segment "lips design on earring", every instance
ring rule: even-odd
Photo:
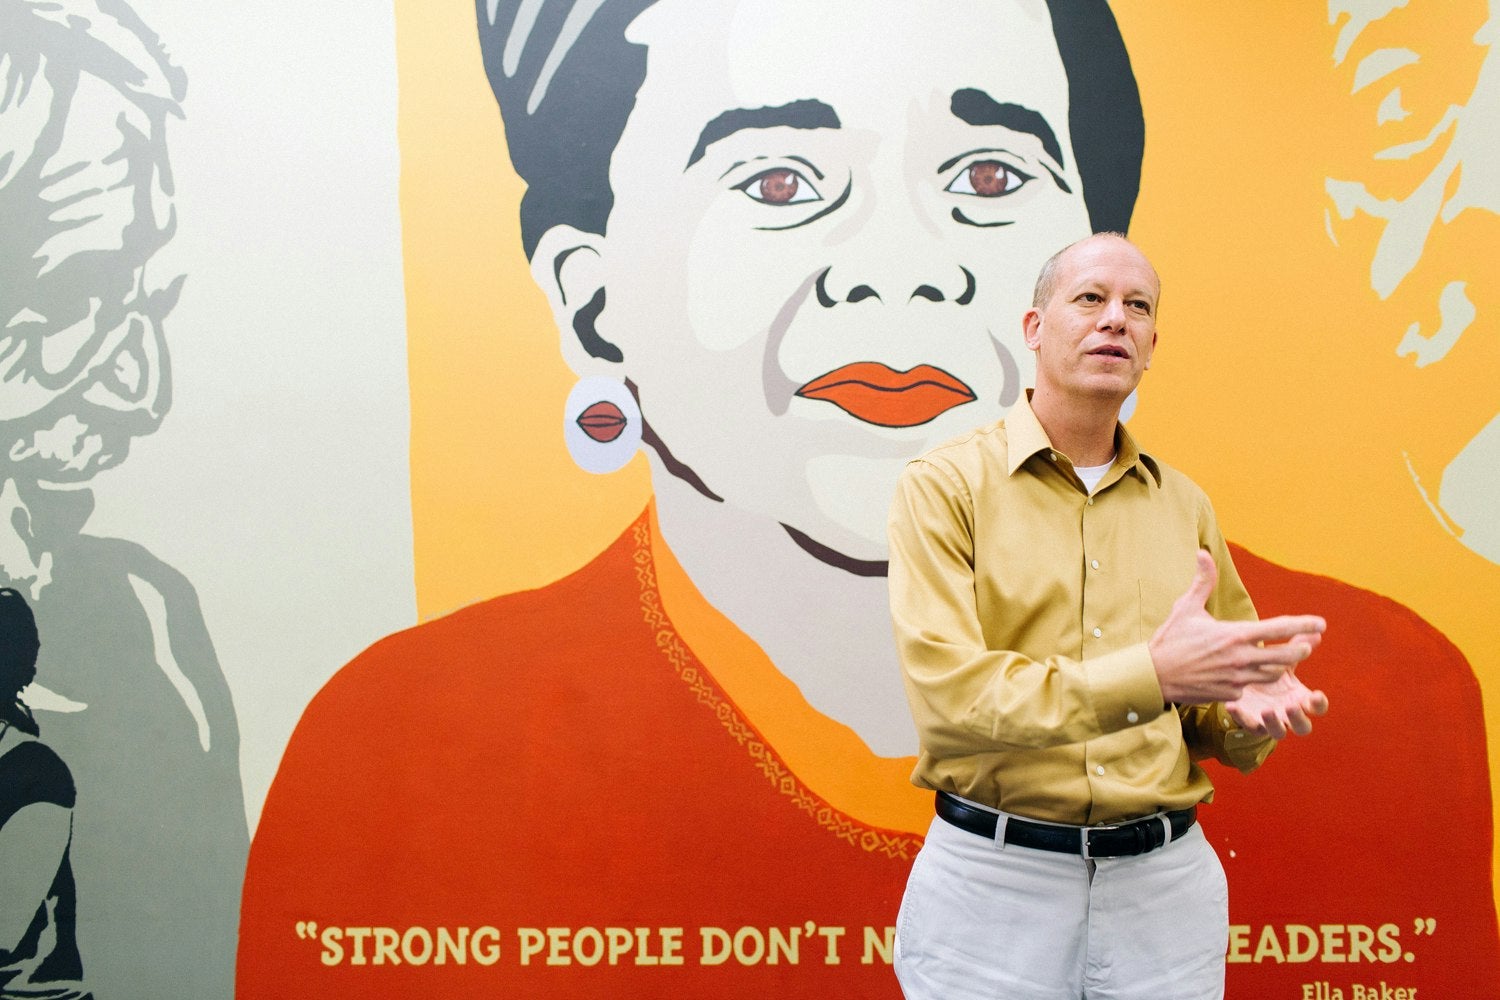
[[[608,400],[600,400],[587,407],[576,419],[576,423],[590,439],[600,443],[608,443],[617,439],[627,428],[629,421],[627,417],[616,404]]]
[[[637,451],[641,442],[644,425],[637,402],[629,387],[619,380],[595,377],[580,380],[570,393],[565,407],[564,436],[570,455],[578,466],[589,472],[602,474],[616,471],[628,463]]]

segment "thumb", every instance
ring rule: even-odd
[[[1183,596],[1184,603],[1189,603],[1196,609],[1204,608],[1218,580],[1217,567],[1211,555],[1206,550],[1198,549],[1196,556],[1196,566],[1194,578]]]

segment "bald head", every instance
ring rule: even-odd
[[[1116,241],[1125,244],[1135,251],[1151,270],[1152,275],[1156,277],[1158,306],[1160,297],[1160,280],[1149,260],[1125,235],[1115,232],[1105,232],[1091,235],[1068,245],[1051,256],[1041,268],[1034,289],[1032,307],[1040,309],[1050,300],[1056,289],[1064,265],[1082,249],[1106,241]]]

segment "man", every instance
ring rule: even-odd
[[[1228,927],[1225,879],[1213,850],[1195,824],[1195,808],[1212,790],[1195,760],[1211,755],[1245,772],[1259,766],[1279,737],[1307,733],[1328,702],[1298,680],[1293,669],[1319,642],[1326,623],[1305,614],[1257,621],[1205,496],[1188,479],[1141,451],[1119,422],[1120,409],[1149,366],[1155,344],[1159,280],[1145,256],[1121,236],[1103,233],[1073,244],[1045,264],[1022,329],[1036,360],[1036,389],[1005,418],[914,460],[901,479],[890,520],[892,613],[909,696],[922,744],[913,782],[937,791],[937,815],[909,882],[897,928],[897,972],[908,997],[1205,997],[1221,995]]]

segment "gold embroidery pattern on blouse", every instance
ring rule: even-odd
[[[810,791],[790,770],[734,706],[717,688],[708,672],[681,639],[661,603],[650,549],[651,537],[648,520],[644,516],[632,527],[635,549],[633,554],[644,622],[655,631],[656,645],[680,680],[687,685],[699,703],[710,709],[731,738],[747,753],[759,771],[777,791],[820,826],[853,847],[895,859],[911,860],[921,846],[920,838],[857,823]]]

